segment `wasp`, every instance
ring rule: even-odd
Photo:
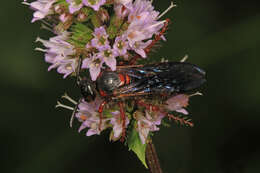
[[[81,93],[83,97],[86,101],[93,101],[97,95],[101,96],[105,100],[119,100],[120,98],[124,98],[142,96],[149,96],[160,95],[171,96],[175,94],[187,93],[188,92],[193,91],[200,87],[206,81],[205,76],[205,71],[195,65],[189,63],[179,62],[166,62],[164,63],[159,63],[144,65],[118,66],[116,71],[104,70],[99,76],[95,82],[92,81],[88,78],[82,78],[78,83]]]
[[[120,109],[121,117],[123,121],[123,127],[125,127],[125,118],[124,101],[131,99],[135,101],[137,106],[142,106],[148,109],[150,108],[154,111],[163,111],[161,108],[155,105],[148,104],[143,101],[145,99],[151,99],[158,97],[165,100],[173,95],[187,93],[198,89],[202,84],[206,82],[206,74],[204,70],[197,66],[186,62],[168,62],[140,65],[135,65],[136,60],[139,56],[135,56],[129,61],[128,65],[118,66],[116,71],[112,71],[108,69],[103,70],[99,75],[96,81],[91,81],[89,74],[82,77],[79,76],[80,68],[78,71],[77,83],[80,89],[83,99],[88,102],[94,101],[97,96],[101,97],[104,101],[99,105],[100,123],[102,120],[104,106],[111,102],[117,103]],[[147,54],[153,45],[159,40],[165,31],[168,24],[168,19],[165,26],[159,34],[155,38],[151,44],[144,50]],[[71,125],[72,125],[73,118],[78,108],[77,104],[72,114]],[[123,132],[122,138],[125,138],[125,129]]]
[[[79,80],[78,83],[83,99],[88,102],[94,101],[97,96],[101,97],[104,101],[99,108],[100,118],[102,121],[102,113],[105,105],[111,102],[115,102],[119,104],[120,111],[123,122],[123,127],[125,127],[124,122],[125,118],[124,101],[131,99],[136,101],[136,105],[143,106],[147,108],[151,107],[153,111],[158,111],[161,109],[154,105],[149,105],[143,102],[143,98],[152,99],[155,97],[160,97],[166,99],[174,95],[179,94],[188,93],[197,90],[202,84],[206,82],[206,74],[204,70],[193,64],[182,62],[167,62],[163,63],[159,63],[144,65],[118,66],[116,71],[106,70],[102,71],[95,82],[88,77],[84,77]],[[122,136],[124,137],[124,132]]]

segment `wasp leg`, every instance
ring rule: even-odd
[[[170,21],[170,19],[166,19],[164,25],[164,26],[159,34],[155,36],[155,38],[144,50],[146,54],[148,54],[153,46],[159,41],[161,40],[161,38],[166,31],[169,23]],[[138,58],[140,58],[140,55],[138,54],[136,55],[131,59],[130,60],[128,64],[131,65],[135,64]]]
[[[186,120],[183,118],[177,117],[171,114],[166,115],[168,116],[169,120],[173,120],[180,123],[181,125],[185,125],[190,127],[194,127],[194,125],[190,120]]]
[[[139,105],[146,108],[146,109],[150,111],[159,112],[160,111],[161,112],[162,111],[160,107],[159,106],[151,105],[153,104],[148,104],[140,100],[137,100],[137,105]]]
[[[106,99],[105,101],[103,101],[100,105],[98,110],[99,114],[100,121],[99,126],[99,131],[101,131],[101,127],[103,118],[103,111],[104,107],[107,103]]]
[[[72,129],[74,119],[78,109],[79,103],[80,103],[82,99],[79,99],[79,100],[75,106],[71,117],[70,120],[70,126]]]
[[[119,102],[118,105],[119,103],[121,117],[121,121],[123,121],[122,124],[122,136],[120,140],[121,142],[125,142],[124,141],[126,134],[126,126],[125,128],[126,120],[126,115],[125,114],[123,102]]]
[[[144,107],[150,111],[163,113],[164,115],[168,116],[169,120],[173,120],[180,123],[180,124],[185,125],[191,127],[192,127],[195,125],[191,122],[189,122],[191,121],[184,118],[178,117],[168,113],[167,111],[163,109],[158,106],[150,104],[148,104],[140,100],[138,100],[137,103],[137,105],[139,105],[143,107]]]

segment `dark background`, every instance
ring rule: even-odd
[[[202,90],[205,96],[191,98],[189,109],[196,125],[192,128],[181,128],[174,124],[169,128],[162,128],[159,133],[155,133],[154,142],[157,148],[164,173],[260,173],[259,125],[260,81],[258,68],[260,63],[259,51],[260,47],[260,1],[229,0],[175,0],[178,6],[165,16],[171,18],[172,23],[166,35],[168,40],[157,52],[149,56],[159,58],[163,57],[178,62],[186,53],[190,57],[188,61],[206,69],[208,81]],[[0,165],[1,172],[34,173],[103,173],[107,172],[120,173],[148,173],[132,152],[118,142],[114,143],[109,142],[107,133],[100,136],[87,137],[77,132],[77,124],[72,130],[67,126],[71,112],[60,109],[54,109],[57,99],[66,91],[78,98],[79,92],[74,84],[74,80],[63,80],[61,76],[54,71],[48,72],[43,53],[32,50],[38,46],[34,41],[38,35],[46,39],[50,36],[46,31],[40,29],[40,21],[34,24],[30,23],[32,11],[18,1],[1,1],[0,11],[1,17],[1,46],[0,81],[1,101],[0,136],[1,142]],[[156,8],[162,11],[168,7],[170,1],[155,0]]]

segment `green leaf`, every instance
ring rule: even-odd
[[[100,19],[97,14],[98,13],[93,14],[91,17],[91,21],[94,27],[97,28],[101,26],[102,24],[101,20]]]
[[[67,0],[59,0],[54,4],[63,5],[67,7],[70,5],[65,1]]]
[[[119,33],[120,28],[124,21],[123,19],[117,18],[117,16],[115,15],[111,17],[109,27],[107,28],[107,32],[109,36],[110,39],[114,39]]]
[[[139,136],[139,134],[134,127],[133,127],[132,131],[129,136],[128,139],[128,144],[129,150],[132,150],[137,156],[146,168],[148,168],[146,162],[145,153],[147,144],[146,146],[146,144],[142,144],[141,140]]]
[[[71,31],[72,31],[72,35],[70,39],[67,41],[77,47],[85,47],[85,46],[93,37],[92,32],[93,32],[90,28],[85,25],[81,23],[76,23],[76,24],[72,26]]]

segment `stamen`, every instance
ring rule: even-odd
[[[185,62],[189,57],[190,56],[186,55],[179,61],[181,62]]]
[[[30,3],[26,2],[22,2],[22,4],[30,6]]]
[[[35,41],[35,42],[39,42],[44,43],[47,41],[45,40],[44,40],[39,37],[37,37]]]
[[[197,92],[188,96],[191,96],[189,97],[200,95],[198,96],[203,96],[203,94],[199,92]]]
[[[53,32],[53,30],[49,27],[46,25],[42,23],[40,28],[43,29],[47,30],[48,31]]]
[[[77,103],[75,100],[70,97],[69,97],[67,93],[66,93],[60,98],[63,98],[67,100],[76,105]]]
[[[163,21],[158,22],[155,24],[149,26],[148,29],[151,28],[152,28],[165,23],[166,21],[167,23],[167,20],[163,20]]]
[[[42,20],[41,21],[41,22],[50,27],[53,27],[49,22],[44,19]]]
[[[36,51],[47,52],[47,50],[45,49],[39,48],[35,48]]]
[[[177,6],[178,5],[175,5],[172,1],[171,4],[162,14],[157,17],[157,20],[161,18],[162,17],[167,13],[173,8]]]
[[[64,108],[70,110],[72,110],[73,112],[74,108],[60,103],[61,102],[57,101],[57,106],[56,104],[55,108],[60,108],[58,107]]]
[[[169,62],[168,61],[168,59],[162,58],[161,59],[161,63]]]

